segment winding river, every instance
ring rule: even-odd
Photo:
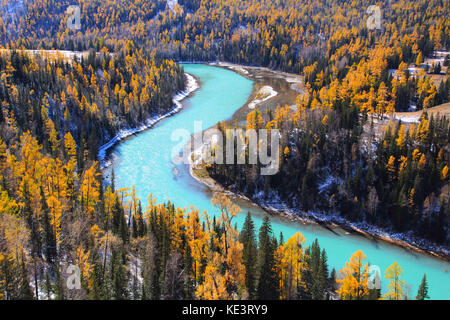
[[[183,111],[158,123],[151,129],[128,138],[115,146],[109,156],[112,164],[107,171],[114,167],[116,188],[135,186],[140,199],[146,206],[148,194],[152,193],[159,203],[169,201],[180,207],[188,207],[192,205],[208,212],[216,212],[210,202],[212,195],[208,188],[191,178],[188,165],[175,165],[172,160],[172,148],[180,145],[180,141],[172,141],[172,133],[179,128],[194,133],[194,121],[202,121],[202,128],[207,129],[219,121],[231,118],[234,112],[244,105],[252,91],[253,82],[229,70],[200,64],[184,64],[185,71],[200,80],[201,88],[191,97],[183,101]],[[271,217],[274,232],[277,236],[282,232],[285,240],[300,230],[309,244],[317,238],[321,246],[326,249],[330,268],[341,269],[356,250],[360,249],[365,253],[370,264],[378,265],[383,275],[388,266],[396,260],[404,270],[404,281],[410,289],[408,296],[414,299],[424,273],[426,273],[429,285],[430,298],[450,300],[450,263],[384,242],[365,238],[359,235],[349,234],[340,228],[331,230],[315,225],[305,225],[288,221],[278,217]],[[243,213],[237,217],[237,224],[241,227],[247,211],[251,211],[258,229],[265,212],[249,203],[238,201]],[[386,279],[382,278],[382,286],[385,291],[387,284]]]

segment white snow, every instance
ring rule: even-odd
[[[320,182],[318,186],[319,192],[319,194],[321,194],[325,191],[334,183],[342,183],[341,179],[330,174],[331,175],[327,175],[326,179],[321,183]]]
[[[274,90],[271,86],[265,86],[261,88],[258,93],[257,96],[261,96],[261,98],[253,100],[253,101],[248,104],[248,106],[250,109],[254,109],[257,105],[274,97],[278,95],[278,92]]]
[[[405,123],[419,123],[420,116],[416,115],[394,115],[394,119],[396,120],[400,120]]]
[[[309,219],[316,222],[333,223],[339,226],[344,226],[363,231],[370,234],[386,238],[386,239],[403,241],[409,244],[422,249],[446,255],[450,254],[448,247],[435,244],[425,239],[415,236],[412,231],[406,232],[396,232],[388,228],[383,228],[372,225],[365,221],[357,222],[352,222],[342,217],[336,212],[331,212],[327,213],[323,212],[313,212],[311,211],[305,212],[295,207],[293,208],[288,207],[284,201],[280,200],[279,196],[270,191],[268,199],[264,199],[263,192],[257,193],[250,199],[255,202],[263,208],[273,211],[284,212],[302,218]]]

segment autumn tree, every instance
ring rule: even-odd
[[[399,300],[403,299],[404,293],[404,282],[402,279],[403,271],[396,261],[391,265],[390,265],[386,271],[385,276],[389,281],[388,288],[388,292],[383,297],[390,300]]]
[[[346,266],[340,270],[340,272],[343,278],[336,281],[340,284],[340,288],[337,291],[341,298],[347,300],[361,300],[366,297],[369,293],[367,286],[368,274],[368,265],[363,263],[366,257],[362,251],[358,249],[351,257],[349,262],[346,262]]]

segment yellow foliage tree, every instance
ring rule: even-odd
[[[292,299],[295,297],[296,289],[302,284],[301,273],[305,266],[303,255],[303,247],[307,241],[300,232],[298,232],[289,239],[286,243],[279,247],[276,253],[276,267],[279,273],[280,283],[280,299]]]
[[[445,166],[444,167],[441,172],[441,180],[445,181],[446,180],[448,179],[449,175],[449,169],[447,165]]]
[[[395,261],[386,271],[385,276],[389,281],[388,288],[388,292],[383,297],[390,300],[399,300],[403,298],[403,286],[405,282],[401,278],[403,274],[403,271],[400,265]]]
[[[364,264],[364,261],[366,258],[365,254],[360,249],[351,256],[351,257],[349,262],[346,262],[346,267],[342,268],[340,271],[343,276],[343,278],[336,281],[342,285],[337,292],[343,300],[360,300],[369,295],[367,284],[368,276],[368,264]]]
[[[81,204],[85,207],[89,215],[92,217],[93,213],[94,213],[96,204],[99,202],[100,190],[100,184],[97,178],[100,174],[96,171],[96,163],[94,163],[89,169],[84,172],[82,178],[81,182],[79,200]]]

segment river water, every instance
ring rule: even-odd
[[[184,64],[185,71],[200,80],[201,88],[195,92],[193,96],[183,101],[183,110],[177,114],[160,122],[151,129],[130,137],[116,145],[109,154],[112,164],[105,172],[106,177],[114,167],[116,188],[123,188],[135,185],[137,193],[143,204],[147,205],[147,198],[150,193],[160,202],[170,201],[179,207],[188,207],[192,205],[200,209],[212,213],[216,212],[210,201],[212,194],[208,189],[190,176],[188,165],[175,165],[172,158],[173,149],[181,151],[181,141],[172,139],[173,132],[182,129],[194,134],[194,121],[202,121],[202,128],[207,129],[222,120],[230,119],[237,110],[245,104],[252,91],[253,82],[230,70],[199,64]],[[308,244],[318,238],[321,247],[326,249],[330,268],[341,269],[352,254],[359,249],[365,253],[370,264],[379,266],[382,274],[382,289],[386,291],[387,281],[383,278],[386,268],[396,260],[404,270],[403,280],[410,289],[409,298],[415,298],[422,276],[426,273],[429,285],[429,294],[432,299],[450,299],[450,263],[384,242],[365,238],[359,235],[349,234],[340,228],[331,230],[315,225],[305,225],[288,221],[278,217],[271,217],[274,234],[278,236],[282,232],[285,240],[299,231],[306,237]],[[251,212],[258,229],[266,212],[248,203],[239,201],[243,213],[237,217],[238,228],[242,225],[247,211]]]

